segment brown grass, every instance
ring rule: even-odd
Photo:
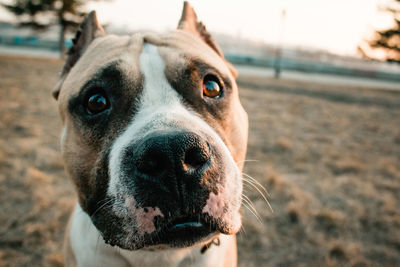
[[[245,186],[245,193],[250,197],[262,220],[261,224],[245,207],[243,211],[243,229],[238,237],[240,266],[400,266],[400,94],[387,91],[340,87],[304,82],[300,83],[252,77],[241,77],[239,81],[242,101],[249,114],[250,128],[248,159],[255,160],[247,162],[244,172],[252,176],[268,189],[273,213],[256,190]],[[75,202],[75,194],[70,183],[64,173],[58,147],[58,138],[60,127],[56,103],[51,97],[51,88],[55,83],[62,63],[57,60],[45,60],[0,56],[0,203],[0,266],[62,266],[61,246],[64,228],[69,214]]]

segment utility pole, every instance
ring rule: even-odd
[[[283,48],[282,47],[284,32],[284,27],[286,15],[286,9],[282,9],[281,16],[281,22],[279,26],[279,36],[278,43],[276,49],[275,60],[274,62],[275,78],[279,78],[281,73],[281,66],[282,50]]]

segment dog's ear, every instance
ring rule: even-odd
[[[67,58],[64,65],[62,70],[60,79],[55,87],[52,92],[53,98],[57,99],[62,85],[71,68],[74,66],[81,56],[86,50],[90,44],[93,40],[99,37],[105,36],[106,34],[104,30],[97,20],[96,11],[91,11],[80,25],[80,28],[77,32],[74,39],[72,40],[73,44],[70,48],[67,53]]]
[[[223,58],[228,67],[235,78],[237,77],[237,72],[233,66],[227,61],[225,59],[222,51],[218,45],[206,29],[203,23],[198,21],[197,16],[192,6],[185,0],[184,4],[181,18],[178,25],[178,29],[185,30],[190,32],[198,36],[207,44],[222,58]]]

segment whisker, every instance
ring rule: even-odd
[[[238,164],[244,162],[257,162],[260,160],[247,159],[245,160],[237,161],[236,164]]]
[[[249,208],[248,204],[247,204],[243,202],[243,204],[242,202],[243,206],[247,208],[250,212],[250,213],[254,215],[257,220],[258,220],[261,225],[262,223],[262,222],[260,218],[250,209],[252,208]]]
[[[247,235],[247,234],[243,225],[242,225],[240,229],[239,228],[239,233],[243,232],[243,235]]]
[[[251,180],[255,183],[265,192],[268,197],[270,197],[270,195],[267,190],[258,180],[247,174],[242,172],[242,174],[246,176],[246,178],[250,179]]]
[[[242,180],[248,183],[246,184],[250,186],[251,186],[258,191],[269,207],[272,213],[273,212],[274,212],[267,198],[264,194],[255,184],[248,180],[244,179]]]
[[[114,199],[110,199],[107,201],[98,208],[96,209],[94,213],[89,217],[91,217],[96,216],[94,215],[107,205],[111,203],[113,200]]]
[[[246,202],[259,217],[261,218],[253,203],[249,197],[248,197],[244,194],[242,194],[242,200],[246,201]]]
[[[242,199],[245,201],[241,204],[243,204],[243,206],[247,208],[256,218],[259,222],[261,224],[263,224],[261,219],[257,212],[258,211],[253,211],[253,210],[250,206],[250,204],[246,201],[248,200]]]
[[[247,200],[248,204],[250,204],[250,206],[254,209],[252,210],[257,211],[253,203],[249,197],[242,193],[242,200]]]
[[[99,246],[99,242],[101,237],[100,234],[97,236],[97,239],[95,249],[95,254],[98,254]]]

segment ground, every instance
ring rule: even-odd
[[[323,84],[276,80],[271,78],[241,77],[239,83],[242,102],[249,115],[250,124],[248,154],[244,172],[245,193],[253,203],[258,213],[259,219],[250,210],[250,204],[245,203],[243,209],[243,228],[238,236],[239,266],[400,266],[400,92],[361,88],[332,86]],[[58,139],[61,124],[58,116],[57,103],[51,96],[51,89],[55,85],[62,63],[58,60],[0,56],[0,266],[62,266],[61,250],[63,234],[68,217],[76,198],[72,185],[65,175],[59,151]],[[256,179],[270,193],[267,197],[273,212],[255,187],[255,183],[248,175]]]

